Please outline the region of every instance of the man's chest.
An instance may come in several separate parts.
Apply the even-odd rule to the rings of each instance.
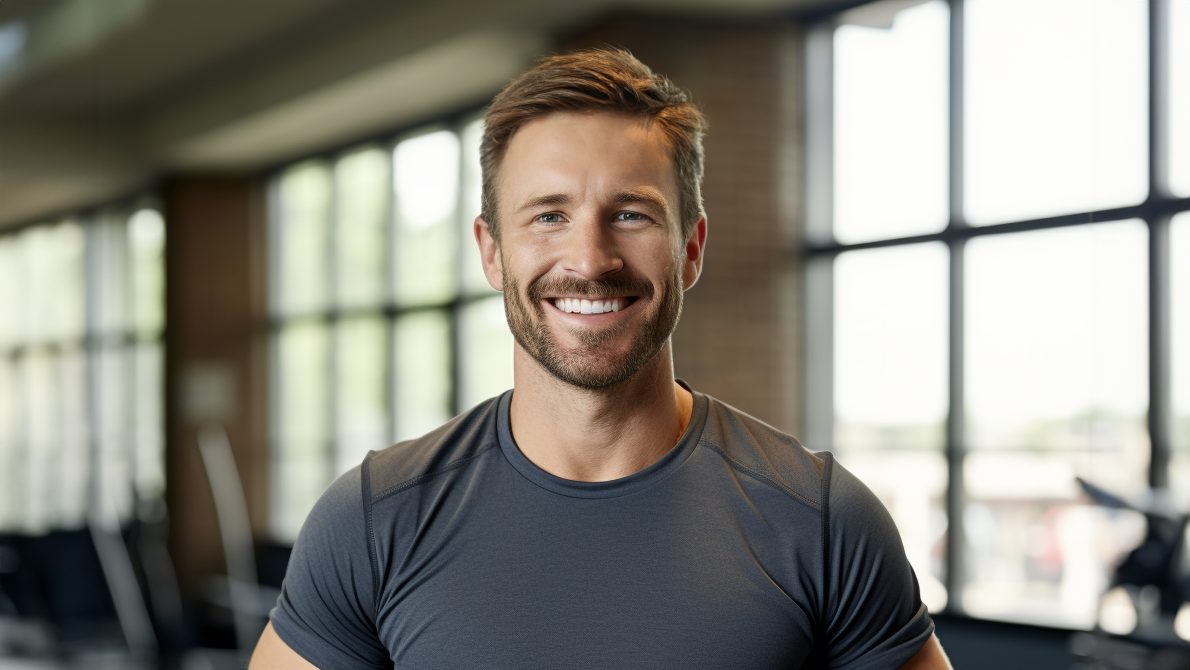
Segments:
[[[379,636],[398,668],[451,668],[479,666],[492,668],[723,667],[775,668],[798,667],[814,645],[810,596],[800,591],[796,553],[764,526],[709,498],[677,504],[664,498],[652,501],[520,500],[514,497],[468,508],[440,500],[434,516],[420,522],[409,545],[396,544],[381,560],[381,589],[378,611]]]

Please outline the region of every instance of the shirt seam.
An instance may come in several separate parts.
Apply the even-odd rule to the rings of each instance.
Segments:
[[[469,455],[448,463],[434,472],[421,474],[387,488],[371,497],[370,503],[374,504],[388,497],[430,481],[441,475],[465,466],[480,456],[498,446],[497,441],[486,445]]]
[[[828,452],[823,455],[824,465],[820,487],[822,563],[822,600],[820,616],[823,620],[818,625],[823,629],[819,632],[825,638],[827,633],[830,603],[830,543],[829,520],[830,513],[829,502],[829,490],[833,467],[833,455]]]
[[[757,480],[779,490],[787,495],[821,513],[822,508],[806,497],[798,493],[789,487],[756,470],[745,465],[731,456],[722,448],[706,439],[700,439],[698,444],[707,447],[714,451],[734,469],[748,475]]]
[[[361,491],[365,512],[368,547],[368,554],[372,577],[373,605],[373,616],[374,624],[379,611],[379,578],[378,559],[375,553],[376,551],[372,501],[370,494],[370,468],[373,452],[369,452],[365,457],[361,471]]]

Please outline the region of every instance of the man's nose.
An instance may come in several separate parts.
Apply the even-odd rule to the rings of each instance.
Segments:
[[[575,224],[566,238],[566,248],[564,252],[563,265],[565,270],[576,273],[587,279],[594,279],[620,271],[625,266],[619,250],[619,244],[609,227],[597,221],[580,221]]]

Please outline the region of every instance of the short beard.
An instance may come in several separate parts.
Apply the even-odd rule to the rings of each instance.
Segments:
[[[578,295],[609,298],[626,295],[637,296],[637,302],[648,301],[654,294],[654,285],[642,279],[625,276],[586,281],[575,277],[554,278],[540,277],[527,286],[527,305],[522,297],[518,282],[505,270],[503,274],[504,300],[507,320],[514,338],[522,348],[556,378],[568,384],[587,390],[606,389],[630,379],[662,350],[676,326],[682,310],[683,296],[679,264],[663,284],[656,313],[647,317],[643,327],[635,337],[628,353],[605,369],[600,369],[599,364],[608,360],[608,355],[600,350],[625,332],[627,325],[622,323],[599,331],[583,330],[576,333],[581,342],[581,349],[563,351],[545,325],[545,311],[542,302],[547,296]]]

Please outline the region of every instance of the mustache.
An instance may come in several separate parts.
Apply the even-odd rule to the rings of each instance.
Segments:
[[[580,295],[598,298],[611,298],[628,295],[646,299],[653,297],[654,288],[651,283],[641,278],[628,276],[619,276],[590,280],[568,276],[566,277],[540,277],[529,284],[527,288],[528,297],[535,302],[539,301],[551,296],[568,295]]]

